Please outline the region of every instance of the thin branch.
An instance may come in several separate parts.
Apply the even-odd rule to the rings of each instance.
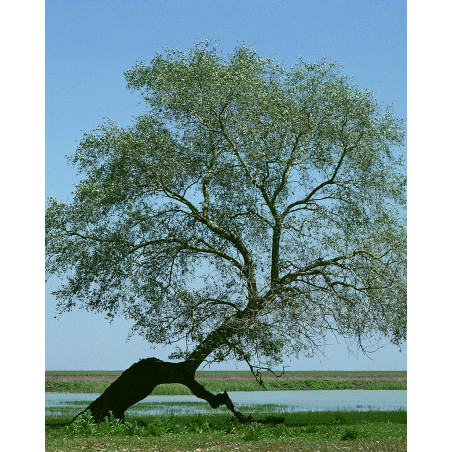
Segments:
[[[335,183],[334,180],[342,164],[344,158],[348,149],[345,145],[339,160],[335,168],[331,177],[327,180],[323,182],[313,189],[304,199],[296,201],[288,205],[285,210],[282,214],[282,218],[292,211],[293,207],[308,203],[314,195],[316,193],[324,187],[328,185],[331,185]]]

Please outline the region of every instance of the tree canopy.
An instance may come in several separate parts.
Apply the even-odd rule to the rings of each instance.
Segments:
[[[360,89],[334,62],[300,62],[289,68],[242,45],[225,57],[210,43],[200,43],[187,52],[169,50],[124,72],[128,88],[139,92],[147,109],[126,128],[109,120],[83,137],[71,161],[83,176],[69,204],[50,197],[46,212],[46,271],[61,278],[61,285],[55,292],[60,313],[78,307],[104,313],[110,318],[120,315],[133,320],[133,330],[152,344],[179,343],[180,349],[173,357],[192,361],[194,368],[207,359],[222,360],[234,358],[255,366],[279,364],[286,355],[316,353],[330,332],[352,340],[364,348],[365,338],[383,335],[398,345],[406,338],[406,277],[405,178],[403,154],[404,124],[369,91]]]

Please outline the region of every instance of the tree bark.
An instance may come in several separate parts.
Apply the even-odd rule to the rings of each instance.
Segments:
[[[74,420],[89,409],[96,423],[102,422],[111,412],[114,417],[123,421],[125,412],[128,408],[149,395],[157,385],[164,383],[180,383],[188,387],[194,395],[205,400],[214,408],[224,405],[233,413],[240,422],[256,422],[252,417],[243,415],[234,405],[226,392],[218,394],[214,394],[208,391],[194,379],[195,372],[189,362],[172,363],[162,361],[156,358],[149,358],[138,361],[126,370],[93,402],[73,419]],[[277,419],[272,422],[283,422]]]

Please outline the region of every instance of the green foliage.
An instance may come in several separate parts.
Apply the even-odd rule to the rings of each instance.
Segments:
[[[237,419],[233,417],[223,423],[222,425],[224,433],[229,434],[236,434],[240,429],[241,424],[236,420]]]
[[[261,442],[294,441],[298,444],[333,441],[382,441],[391,439],[400,442],[406,441],[406,412],[331,412],[285,413],[286,423],[277,425],[256,423],[242,424],[228,415],[222,415],[173,417],[147,417],[143,419],[127,420],[123,423],[108,416],[101,424],[95,424],[89,412],[84,413],[71,424],[64,427],[48,424],[46,428],[46,436],[56,438],[60,436],[70,444],[81,437],[95,437],[95,441],[108,442],[115,438],[136,438],[140,440],[140,447],[145,448],[146,438],[153,439],[154,449],[159,437],[163,437],[168,443],[185,444],[193,437],[197,439],[198,446],[203,441],[226,441],[229,445],[233,441],[251,442],[257,444]]]
[[[255,423],[249,423],[251,424],[247,424],[242,428],[243,434],[243,438],[247,441],[255,441],[261,439],[264,435],[265,427],[263,424]]]
[[[187,52],[169,50],[126,71],[127,88],[140,93],[148,110],[125,129],[110,121],[84,136],[70,161],[83,175],[70,204],[49,198],[46,215],[46,271],[63,279],[60,288],[54,292],[61,312],[71,310],[75,305],[113,317],[121,314],[134,322],[133,330],[152,343],[170,343],[184,336],[189,347],[173,356],[202,361],[209,355],[218,361],[234,358],[255,364],[280,362],[285,355],[316,352],[331,330],[362,345],[365,338],[384,335],[398,345],[406,338],[406,258],[404,158],[397,150],[404,145],[404,124],[368,90],[361,89],[334,64],[325,60],[314,63],[301,60],[290,69],[241,45],[225,58],[209,43],[200,43]]]
[[[356,440],[359,436],[359,432],[355,429],[347,429],[341,436],[341,440]]]
[[[97,426],[92,415],[90,411],[86,411],[76,418],[74,422],[72,422],[67,428],[68,433],[80,434],[91,434],[97,432]]]
[[[170,433],[179,433],[186,430],[187,427],[181,424],[176,422],[174,416],[167,417],[158,417],[152,420],[152,422],[148,423],[147,428],[148,433],[154,436],[158,436]]]
[[[191,432],[198,433],[202,433],[207,432],[211,430],[211,426],[209,422],[205,419],[198,419],[188,425],[187,426],[187,430]]]
[[[66,428],[68,433],[83,435],[103,435],[122,436],[143,435],[147,433],[146,425],[139,421],[127,422],[122,422],[114,417],[112,413],[101,423],[95,423],[91,412],[87,410],[79,416],[71,423]]]

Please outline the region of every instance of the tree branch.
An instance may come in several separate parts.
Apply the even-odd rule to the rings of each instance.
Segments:
[[[292,208],[300,205],[308,203],[314,195],[316,193],[324,187],[328,185],[331,185],[335,183],[334,180],[337,174],[345,156],[347,151],[347,147],[345,145],[339,160],[335,168],[331,177],[327,180],[323,182],[313,189],[304,199],[296,201],[288,205],[285,210],[281,215],[283,218],[292,211]]]
[[[257,293],[257,285],[255,276],[254,263],[250,253],[239,236],[236,234],[232,233],[218,225],[209,217],[204,217],[193,204],[184,197],[166,187],[165,186],[162,180],[161,181],[162,188],[168,196],[186,205],[191,211],[191,217],[207,227],[211,231],[218,236],[227,240],[234,246],[243,257],[244,263],[241,270],[249,284],[249,289],[251,298]]]

